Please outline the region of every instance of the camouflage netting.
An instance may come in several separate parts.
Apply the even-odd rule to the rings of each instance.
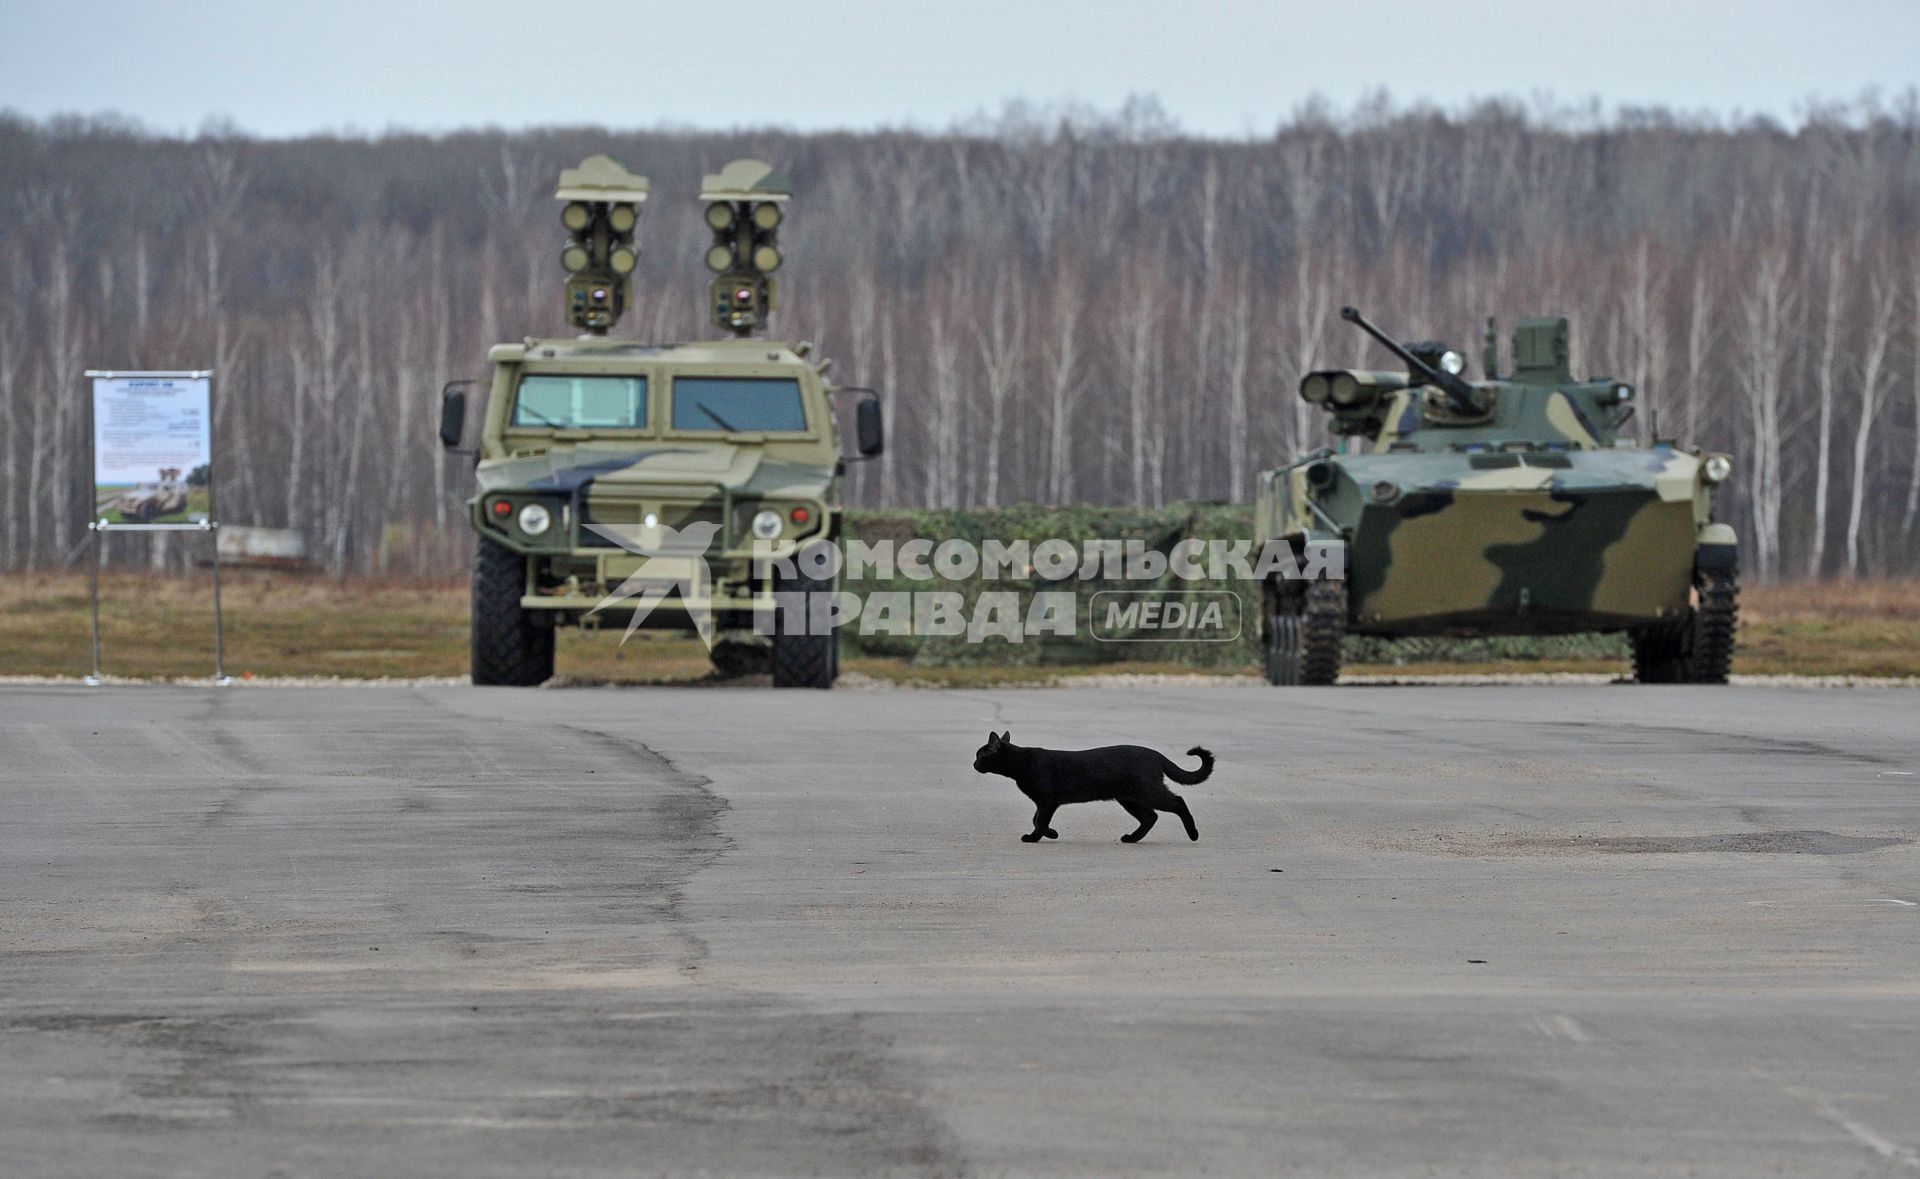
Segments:
[[[842,632],[848,653],[905,657],[919,667],[972,665],[1065,666],[1137,661],[1172,663],[1208,669],[1253,668],[1260,664],[1257,586],[1237,578],[1184,580],[1168,572],[1151,581],[1068,578],[1055,582],[1037,576],[915,581],[900,577],[848,580],[846,588],[861,595],[885,591],[952,591],[962,595],[970,619],[982,591],[1018,592],[1022,618],[1035,591],[1074,591],[1079,609],[1074,636],[1030,636],[1016,644],[994,635],[972,644],[965,637],[862,635],[858,619]],[[875,510],[849,512],[846,525],[847,538],[868,542],[961,539],[979,547],[989,538],[1002,542],[1065,540],[1081,553],[1089,540],[1137,541],[1165,557],[1184,540],[1249,541],[1253,534],[1251,509],[1243,505],[1185,504],[1158,510],[1092,507],[1053,509],[1033,505],[939,511]],[[1104,641],[1089,634],[1095,595],[1104,590],[1153,591],[1162,598],[1181,596],[1193,601],[1215,600],[1223,591],[1237,596],[1240,623],[1238,637],[1228,641]],[[1351,664],[1391,665],[1421,662],[1475,663],[1502,660],[1625,659],[1628,650],[1623,637],[1583,635],[1551,638],[1431,639],[1384,640],[1354,637],[1347,640],[1346,659]]]

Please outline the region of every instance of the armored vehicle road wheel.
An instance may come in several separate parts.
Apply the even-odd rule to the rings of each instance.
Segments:
[[[771,649],[772,685],[777,688],[830,688],[838,674],[838,654],[839,634],[837,630],[818,635],[806,633],[808,611],[803,609],[797,617],[790,617],[790,611],[777,611]],[[830,579],[819,579],[799,573],[792,577],[778,579],[775,588],[776,593],[812,594],[832,592],[835,587]]]
[[[1737,626],[1737,581],[1732,571],[1705,571],[1695,574],[1696,603],[1685,617],[1643,629],[1632,635],[1636,679],[1643,683],[1727,683]]]
[[[1697,602],[1693,615],[1685,682],[1725,684],[1728,679],[1735,640],[1738,606],[1737,578],[1732,570],[1701,572],[1696,575]]]
[[[525,582],[525,558],[483,537],[478,543],[472,575],[471,648],[471,681],[476,685],[511,686],[535,686],[551,678],[554,668],[555,630],[537,625],[530,612],[522,608],[520,602]]]
[[[1269,622],[1265,672],[1269,683],[1277,685],[1330,685],[1337,679],[1341,666],[1347,614],[1347,595],[1344,581],[1315,580],[1302,591],[1290,587],[1278,597],[1276,610]]]

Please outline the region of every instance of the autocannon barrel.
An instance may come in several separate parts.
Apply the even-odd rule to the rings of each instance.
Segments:
[[[1456,372],[1447,372],[1430,364],[1367,320],[1363,314],[1352,306],[1343,306],[1339,313],[1341,318],[1356,325],[1407,364],[1410,371],[1428,383],[1441,389],[1451,409],[1460,414],[1471,415],[1483,413],[1485,406],[1477,391]]]

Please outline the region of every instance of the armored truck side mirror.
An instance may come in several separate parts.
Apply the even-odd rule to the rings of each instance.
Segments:
[[[450,450],[458,449],[464,436],[466,405],[465,387],[474,383],[470,380],[452,381],[443,387],[439,428],[439,438],[443,447]]]
[[[877,394],[870,394],[859,402],[856,408],[856,442],[859,455],[869,458],[876,457],[884,452],[884,429],[881,405]]]

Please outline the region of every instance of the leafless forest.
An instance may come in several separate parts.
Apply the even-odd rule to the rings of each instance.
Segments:
[[[655,181],[627,335],[664,340],[705,336],[699,175],[743,154],[772,160],[795,185],[775,334],[818,342],[842,382],[879,386],[890,403],[891,455],[853,476],[857,502],[890,505],[1135,503],[1250,498],[1255,472],[1326,439],[1293,390],[1303,366],[1389,363],[1332,313],[1351,301],[1405,336],[1451,339],[1475,357],[1485,318],[1557,312],[1574,318],[1576,371],[1627,378],[1641,389],[1640,426],[1735,454],[1739,472],[1725,512],[1742,531],[1748,577],[1912,573],[1920,472],[1920,100],[1818,112],[1801,129],[1708,123],[1649,110],[1606,119],[1495,102],[1452,115],[1372,104],[1350,112],[1301,111],[1269,138],[1227,142],[1184,137],[1149,100],[1108,115],[1024,109],[944,133],[839,134],[552,131],[263,141],[213,130],[192,139],[154,137],[110,120],[0,121],[0,567],[55,567],[80,559],[88,510],[86,368],[215,368],[222,520],[303,528],[316,561],[335,572],[447,572],[465,562],[465,467],[440,455],[433,433],[439,384],[483,372],[489,342],[561,331],[557,169],[604,150]],[[180,560],[122,536],[117,561]]]

